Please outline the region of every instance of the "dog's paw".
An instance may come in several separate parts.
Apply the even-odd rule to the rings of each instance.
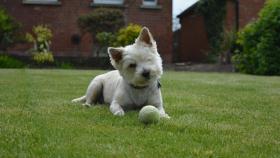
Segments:
[[[91,107],[92,105],[88,103],[81,104],[85,107]]]
[[[70,101],[73,103],[78,103],[79,101],[79,99],[74,99]]]
[[[170,119],[171,118],[168,114],[164,113],[165,114],[160,114],[160,117],[166,119]]]
[[[116,116],[124,116],[125,113],[124,110],[120,110],[118,111],[117,111],[113,114]]]

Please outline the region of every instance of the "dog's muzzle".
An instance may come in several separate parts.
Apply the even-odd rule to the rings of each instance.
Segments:
[[[150,79],[150,71],[145,69],[144,69],[141,75],[146,79]]]

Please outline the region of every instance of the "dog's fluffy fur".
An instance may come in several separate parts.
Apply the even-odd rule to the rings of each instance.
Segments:
[[[98,76],[93,79],[87,89],[85,96],[72,100],[74,102],[83,102],[83,105],[90,106],[96,103],[102,99],[105,103],[110,104],[110,110],[114,115],[123,116],[126,112],[123,110],[140,108],[146,105],[152,105],[158,108],[161,116],[169,118],[164,109],[159,83],[159,79],[163,72],[162,67],[162,61],[158,53],[156,44],[148,28],[144,27],[141,31],[139,37],[136,39],[134,44],[125,47],[113,48],[111,47],[107,49],[110,57],[111,63],[116,70]]]

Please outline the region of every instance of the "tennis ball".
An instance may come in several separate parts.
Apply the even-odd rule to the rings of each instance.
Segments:
[[[143,123],[147,124],[152,123],[157,123],[159,121],[160,117],[160,116],[159,112],[157,108],[151,105],[146,105],[148,106],[145,106],[140,110],[139,115],[139,120]]]

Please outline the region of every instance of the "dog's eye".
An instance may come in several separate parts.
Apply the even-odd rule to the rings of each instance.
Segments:
[[[129,64],[130,69],[131,68],[135,68],[136,66],[136,64]]]

